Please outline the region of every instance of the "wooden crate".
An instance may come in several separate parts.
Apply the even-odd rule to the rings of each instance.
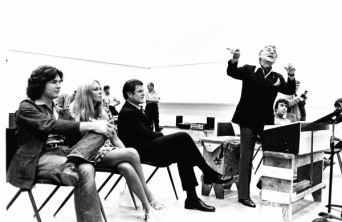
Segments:
[[[206,161],[211,168],[220,173],[224,175],[232,176],[235,178],[227,184],[213,184],[209,185],[202,182],[202,195],[208,196],[213,187],[217,199],[224,199],[224,189],[230,189],[233,183],[238,183],[239,166],[240,144],[240,137],[224,136],[220,136],[218,137],[212,137],[200,138],[203,146],[203,156]]]
[[[315,202],[321,202],[322,189],[326,185],[322,183],[323,167],[323,159],[324,153],[321,151],[313,153],[313,177],[310,183],[311,154],[297,155],[284,153],[264,151],[263,176],[261,177],[262,183],[261,196],[262,202],[262,206],[272,206],[276,207],[283,206],[283,221],[292,221],[292,204],[311,193]]]
[[[283,125],[269,125],[265,126],[262,144],[263,144],[263,150],[267,151],[271,151],[287,153],[291,153],[297,155],[299,155],[311,153],[311,149],[313,149],[313,152],[320,151],[329,148],[329,144],[331,133],[329,130],[328,126],[315,126],[308,129],[306,122],[296,122],[291,124]]]

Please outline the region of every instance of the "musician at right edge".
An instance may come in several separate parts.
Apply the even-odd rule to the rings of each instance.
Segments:
[[[264,125],[274,125],[274,116],[273,105],[278,93],[279,92],[288,95],[294,94],[296,86],[295,78],[294,74],[295,70],[294,66],[290,64],[285,68],[288,74],[287,83],[284,79],[282,75],[272,70],[272,66],[275,62],[277,58],[276,46],[270,45],[263,48],[259,54],[259,66],[246,65],[241,67],[237,67],[240,54],[240,49],[230,50],[234,57],[228,61],[227,74],[233,78],[242,81],[242,88],[240,100],[236,108],[232,121],[240,126],[240,139],[241,137],[240,147],[239,178],[238,201],[244,205],[250,207],[256,207],[255,203],[250,198],[250,184],[252,173],[252,159],[257,136],[262,137]]]

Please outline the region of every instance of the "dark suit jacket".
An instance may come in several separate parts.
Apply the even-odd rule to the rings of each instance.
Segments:
[[[118,135],[119,137],[126,147],[131,147],[135,148],[139,151],[145,147],[153,140],[159,137],[163,136],[163,134],[159,132],[153,132],[153,123],[151,118],[147,115],[143,113],[131,104],[127,100],[119,113],[118,120]]]
[[[257,130],[262,130],[264,125],[274,125],[274,115],[273,106],[278,92],[289,95],[294,94],[296,85],[294,80],[288,79],[287,83],[281,74],[272,71],[264,80],[264,74],[262,70],[255,73],[256,66],[247,65],[238,68],[236,63],[232,64],[230,60],[228,63],[227,74],[235,79],[242,80],[242,88],[240,100],[237,106],[232,122],[244,127],[248,127]]]

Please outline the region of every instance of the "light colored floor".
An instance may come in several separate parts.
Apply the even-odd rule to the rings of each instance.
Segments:
[[[176,200],[166,169],[160,169],[149,183],[150,187],[155,194],[157,198],[169,207],[167,211],[157,214],[159,221],[196,221],[200,222],[227,221],[269,221],[276,222],[280,218],[279,209],[265,209],[260,206],[260,202],[259,191],[255,185],[262,172],[262,166],[256,175],[253,175],[251,189],[252,198],[258,206],[255,208],[246,207],[237,202],[237,192],[234,184],[231,190],[226,190],[224,200],[216,199],[213,190],[208,197],[201,195],[201,184],[197,188],[197,192],[200,198],[208,204],[216,207],[216,212],[212,213],[203,212],[195,210],[185,210],[184,207],[185,194],[182,190],[177,167],[174,163],[171,167],[172,173],[180,200]],[[123,179],[106,201],[103,199],[118,176],[114,176],[107,186],[101,191],[100,195],[104,206],[108,221],[143,221],[143,210],[137,210],[125,207],[120,207],[118,201],[120,192],[125,184]],[[313,202],[313,198],[309,195],[295,204],[293,218],[293,222],[308,222],[314,220],[317,216],[319,212],[328,212],[324,206],[328,203],[329,167],[323,172],[324,181],[327,186],[323,191],[322,203]],[[73,198],[68,202],[56,217],[52,216],[56,209],[72,188],[70,187],[62,187],[54,196],[41,212],[41,217],[43,221],[67,222],[76,220],[73,203]],[[25,221],[37,221],[33,217],[33,211],[27,193],[23,193],[12,206],[1,218],[1,221],[16,221],[20,222]],[[334,168],[333,193],[332,203],[342,204],[342,175],[337,162]],[[38,207],[52,190],[55,187],[44,185],[37,185],[33,192]],[[2,199],[7,204],[17,190],[17,189],[7,183],[4,188],[6,191]],[[97,183],[100,184],[104,181],[108,174],[100,173],[97,176]],[[143,165],[145,175],[149,175],[152,171],[153,167]],[[201,171],[196,168],[195,172],[200,182]],[[259,153],[253,165],[257,165],[261,157]],[[341,213],[333,209],[332,213],[337,216]]]

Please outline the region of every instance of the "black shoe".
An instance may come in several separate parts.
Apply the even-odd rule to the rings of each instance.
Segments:
[[[199,199],[194,201],[186,199],[185,202],[185,209],[196,209],[202,211],[209,212],[213,212],[215,211],[215,207],[207,205],[199,198],[197,198]]]
[[[206,184],[213,184],[211,183],[221,184],[226,183],[232,180],[234,178],[231,176],[227,176],[219,174],[218,174],[214,176],[208,176],[204,175],[203,178],[203,183]]]
[[[246,199],[240,199],[240,197],[238,201],[244,205],[250,207],[254,208],[257,206],[255,204],[250,198]]]

